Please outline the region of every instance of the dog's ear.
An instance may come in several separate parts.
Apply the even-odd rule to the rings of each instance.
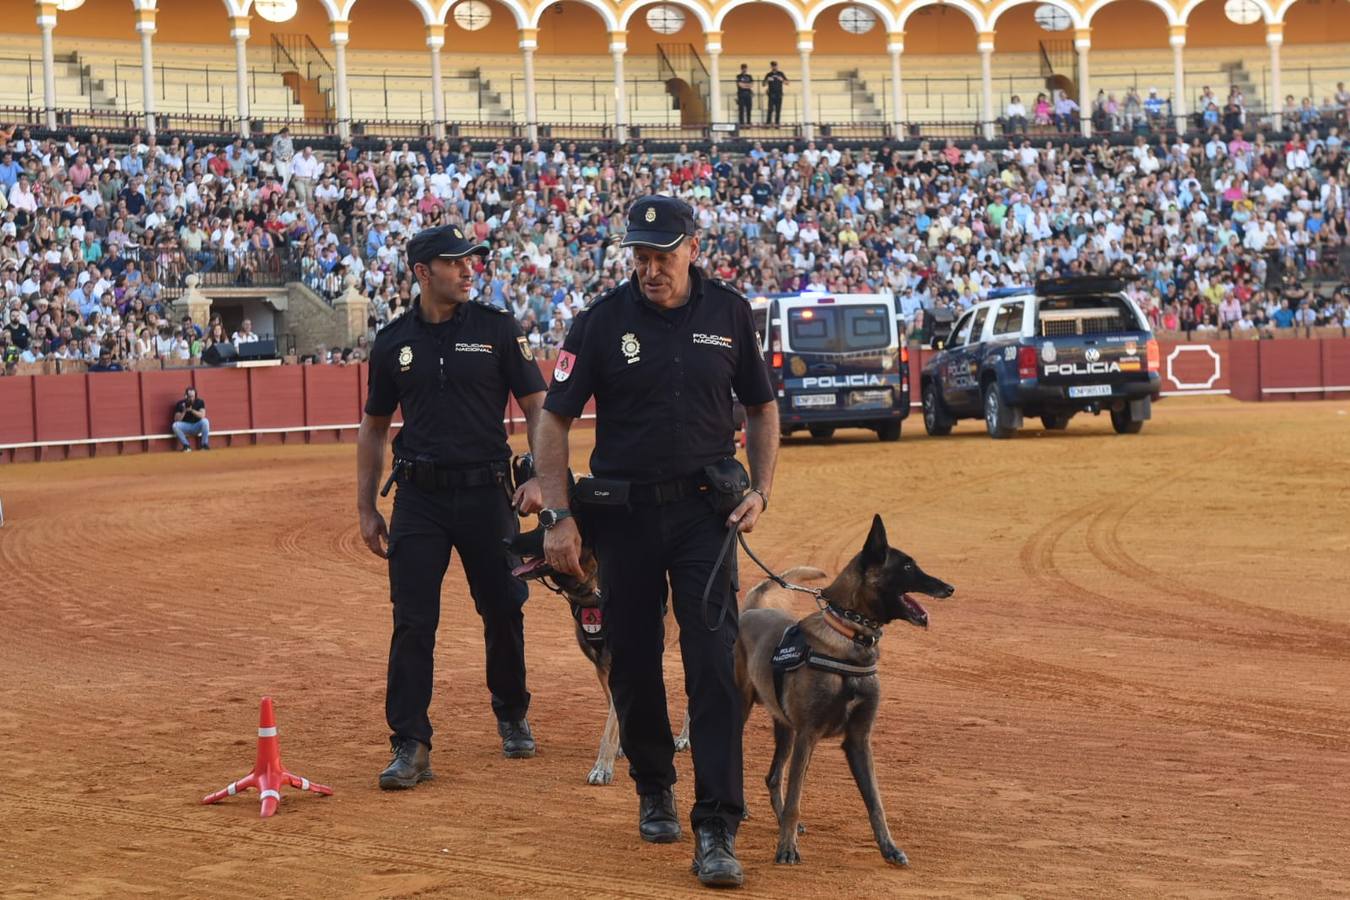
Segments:
[[[876,514],[862,552],[864,564],[878,566],[884,563],[888,555],[889,545],[884,525],[879,514]]]

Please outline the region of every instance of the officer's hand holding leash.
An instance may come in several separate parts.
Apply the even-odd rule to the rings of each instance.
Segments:
[[[752,531],[760,515],[765,511],[767,504],[763,494],[756,487],[751,489],[727,518],[726,525],[728,529],[735,527],[739,533],[748,533]]]
[[[543,493],[537,478],[532,478],[519,485],[515,491],[513,497],[513,506],[522,517],[534,514],[544,509]]]
[[[555,570],[582,579],[586,577],[580,562],[582,541],[575,519],[571,517],[569,512],[567,516],[556,519],[554,524],[550,526],[541,513],[541,521],[546,527],[544,546],[546,560]],[[544,512],[562,512],[554,510],[545,510]]]

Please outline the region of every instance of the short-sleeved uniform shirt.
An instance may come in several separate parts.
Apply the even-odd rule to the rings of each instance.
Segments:
[[[404,422],[393,444],[398,458],[429,457],[444,466],[463,467],[509,459],[510,453],[503,420],[508,389],[517,399],[546,390],[530,347],[514,318],[503,310],[475,302],[466,302],[445,322],[433,324],[422,320],[420,302],[379,332],[371,352],[365,413],[377,416],[390,416],[401,406]]]
[[[736,76],[736,83],[738,91],[743,92],[751,92],[754,84],[754,77],[746,71]]]
[[[691,268],[690,300],[677,310],[665,310],[645,299],[632,279],[598,299],[576,317],[555,367],[545,409],[575,419],[591,397],[595,397],[596,441],[590,468],[596,476],[651,483],[689,475],[718,460],[734,455],[733,392],[747,407],[771,402],[773,395],[748,302],[741,294]]]
[[[787,80],[786,74],[780,70],[771,70],[764,76],[764,82],[767,86],[768,93],[773,96],[781,96],[783,92],[783,87]]]

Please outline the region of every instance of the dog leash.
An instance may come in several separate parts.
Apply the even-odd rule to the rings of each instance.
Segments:
[[[723,542],[702,594],[701,603],[704,624],[707,629],[714,632],[720,629],[724,623],[731,603],[723,603],[715,624],[709,622],[707,609],[713,584],[722,567],[733,542],[738,541],[752,561],[776,584],[783,589],[810,594],[822,610],[830,605],[823,596],[823,589],[811,588],[790,582],[774,572],[753,552],[742,532],[735,528],[730,528]]]

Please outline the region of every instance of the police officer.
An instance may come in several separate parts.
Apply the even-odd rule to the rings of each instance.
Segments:
[[[771,69],[764,77],[763,82],[766,87],[768,100],[765,120],[766,124],[780,124],[784,85],[788,84],[788,79],[785,73],[779,69],[777,61],[771,61]]]
[[[385,700],[394,758],[378,778],[382,789],[408,788],[433,777],[429,764],[432,730],[428,715],[433,683],[433,659],[442,583],[453,548],[460,554],[476,610],[483,620],[489,692],[507,758],[533,757],[536,748],[526,718],[530,695],[526,689],[522,608],[528,588],[512,575],[503,540],[517,533],[509,480],[509,449],[503,424],[508,390],[518,400],[533,436],[546,389],[526,338],[509,312],[470,299],[474,257],[488,254],[487,244],[473,244],[453,224],[419,232],[407,245],[408,259],[420,287],[420,300],[378,334],[370,356],[368,397],[358,439],[358,507],[362,537],[373,553],[388,559],[393,617]],[[404,422],[393,444],[395,461],[390,480],[398,483],[390,529],[376,508],[376,495],[392,413],[401,406]],[[525,484],[515,494],[518,503],[536,487]]]
[[[546,559],[557,569],[579,574],[580,533],[567,507],[568,429],[590,398],[595,400],[596,443],[589,465],[595,477],[613,480],[628,495],[625,505],[577,507],[599,562],[603,614],[613,661],[609,682],[619,719],[621,740],[639,796],[639,834],[647,842],[679,841],[681,832],[672,794],[674,750],[662,672],[664,616],[668,582],[680,631],[695,773],[695,799],[690,818],[696,837],[694,867],[702,884],[739,886],[744,876],[734,853],[734,837],[743,812],[741,735],[744,715],[734,680],[733,646],[739,629],[729,564],[716,565],[729,529],[750,530],[768,503],[778,443],[778,414],[747,300],[731,288],[702,274],[693,264],[700,250],[692,209],[677,199],[652,195],[636,201],[629,210],[624,245],[633,248],[636,266],[630,279],[595,300],[575,318],[556,365],[539,428],[536,461],[544,504]],[[717,512],[710,501],[708,469],[734,463],[733,391],[746,408],[751,489]],[[708,627],[725,610],[726,620],[718,629]]]
[[[754,80],[748,69],[748,64],[742,63],[740,67],[740,73],[736,76],[738,121],[738,125],[747,125],[751,123],[751,114],[753,102],[753,92]]]

